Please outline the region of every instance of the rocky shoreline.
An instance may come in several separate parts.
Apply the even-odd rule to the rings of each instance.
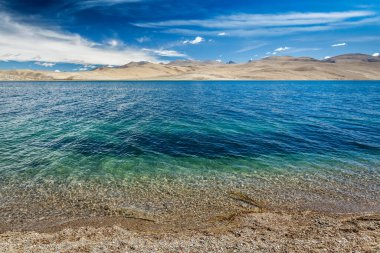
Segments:
[[[144,221],[117,217],[99,218],[72,221],[57,227],[57,231],[47,232],[34,232],[30,231],[18,232],[7,232],[0,234],[0,252],[7,252],[380,252],[380,214],[327,214],[304,211],[291,213],[271,212],[256,212],[224,217],[205,228],[196,230],[192,229],[168,229],[163,226],[152,227],[148,221]]]

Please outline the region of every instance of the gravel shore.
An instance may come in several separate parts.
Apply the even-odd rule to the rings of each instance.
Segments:
[[[92,222],[75,221],[62,226],[53,232],[47,233],[26,231],[22,232],[7,232],[0,234],[0,252],[155,252],[380,252],[380,214],[369,214],[355,215],[351,214],[337,215],[308,212],[290,213],[266,212],[260,212],[223,217],[201,230],[184,230],[145,226],[149,221],[129,221],[123,218],[117,218],[93,219]]]

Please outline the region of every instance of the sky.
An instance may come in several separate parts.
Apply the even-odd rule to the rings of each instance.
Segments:
[[[320,59],[346,53],[363,53],[377,56],[380,51],[380,0],[310,0],[306,1],[288,0],[165,0],[0,0],[0,69],[37,69],[55,71],[85,71],[101,66],[118,66],[134,61],[167,62],[180,59],[246,62],[270,56],[308,56]]]

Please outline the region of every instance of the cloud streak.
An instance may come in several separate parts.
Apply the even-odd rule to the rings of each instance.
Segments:
[[[345,20],[353,18],[361,18],[375,15],[375,13],[371,11],[346,11],[348,12],[310,13],[297,13],[275,14],[240,14],[236,15],[220,16],[213,19],[201,20],[173,20],[150,23],[141,23],[136,25],[144,27],[156,27],[189,26],[195,26],[207,28],[231,28],[254,27],[262,27],[285,26],[308,25],[326,24]]]
[[[187,57],[187,55],[176,51],[175,50],[157,49],[148,49],[144,48],[143,51],[150,52],[151,52],[159,56],[168,57]]]
[[[375,12],[371,11],[346,11],[344,12],[321,12],[270,14],[241,14],[218,16],[212,19],[174,20],[170,20],[158,22],[136,23],[134,24],[140,27],[161,29],[169,33],[175,33],[191,35],[196,33],[204,35],[214,35],[227,34],[233,36],[242,36],[267,35],[272,36],[297,32],[320,31],[343,28],[349,26],[356,26],[379,22],[379,18]]]
[[[88,9],[96,7],[101,7],[112,6],[120,4],[131,3],[141,2],[143,0],[84,0],[80,1],[76,1],[74,6],[79,9]]]
[[[266,43],[261,43],[251,46],[245,47],[235,52],[240,53],[241,53],[254,50],[262,47],[268,44]]]
[[[331,45],[331,47],[342,47],[347,45],[347,43],[339,43]]]

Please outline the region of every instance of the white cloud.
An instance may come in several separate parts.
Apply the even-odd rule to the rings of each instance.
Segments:
[[[32,61],[47,62],[51,63],[58,62],[108,65],[106,64],[118,65],[122,65],[132,61],[148,61],[157,62],[158,60],[154,55],[150,53],[137,48],[133,48],[125,47],[119,48],[106,47],[86,39],[79,35],[37,26],[18,22],[5,13],[0,13],[0,60],[7,61]]]
[[[195,45],[193,44],[198,44],[204,41],[204,38],[203,38],[199,36],[198,36],[193,40],[187,40],[183,41],[183,44],[191,44]]]
[[[158,22],[140,23],[134,25],[142,27],[159,28],[164,29],[164,32],[191,35],[197,34],[210,35],[225,33],[231,36],[260,36],[264,35],[273,36],[284,34],[299,32],[308,32],[330,30],[362,25],[369,24],[377,24],[380,20],[376,13],[372,11],[366,11],[327,12],[289,13],[271,14],[241,14],[218,16],[212,19],[198,20],[200,19],[186,20],[170,20]]]
[[[140,43],[143,43],[151,40],[150,37],[144,36],[142,37],[136,38],[136,41]]]
[[[55,63],[47,62],[35,62],[34,64],[45,67],[52,67],[56,65]]]
[[[266,52],[266,55],[274,55],[281,54],[281,53],[289,50],[292,49],[292,51],[296,52],[299,50],[295,49],[295,50],[289,47],[285,46],[284,47],[280,47],[275,49],[271,52]]]
[[[326,60],[331,58],[331,56],[325,56],[324,59]]]
[[[88,64],[84,64],[86,65],[81,66],[72,70],[77,71],[87,71],[92,70],[96,68],[97,68],[97,66]],[[115,66],[109,65],[107,67],[113,67]]]
[[[84,65],[84,67],[91,69],[97,68],[97,66],[89,64],[85,64],[87,65]]]
[[[110,40],[106,43],[112,47],[116,47],[120,45],[119,41],[118,41],[114,39]]]
[[[279,52],[286,51],[290,49],[289,47],[281,47],[276,49],[275,48],[274,52]]]
[[[359,26],[365,24],[362,22],[356,21],[354,22],[341,22],[333,24],[322,25],[308,26],[300,26],[278,27],[265,27],[254,29],[256,28],[251,28],[229,30],[229,35],[232,36],[242,37],[265,36],[277,36],[281,35],[297,33],[306,32],[315,32],[333,30],[341,29],[349,27]],[[203,31],[188,29],[171,28],[163,31],[163,32],[176,34],[191,35],[197,34],[207,36],[215,36],[215,31],[204,30]],[[367,24],[372,24],[380,22],[380,18],[378,18],[376,22],[372,20],[366,20]]]
[[[174,50],[156,49],[146,49],[146,48],[142,50],[144,51],[151,52],[159,56],[168,57],[187,57],[187,55],[176,51]]]
[[[196,26],[207,28],[236,28],[240,29],[243,27],[262,27],[285,26],[308,25],[318,25],[332,23],[353,18],[361,18],[375,15],[375,12],[369,11],[348,11],[346,12],[324,12],[294,13],[272,14],[240,14],[223,16],[219,16],[213,19],[199,20],[172,20],[150,23],[138,23],[137,26],[151,27]]]
[[[222,32],[218,33],[218,36],[225,36],[227,34],[225,32]]]
[[[375,53],[371,56],[378,57],[380,56],[380,53]]]
[[[339,43],[331,45],[331,47],[340,47],[345,46],[348,44],[346,43]]]

